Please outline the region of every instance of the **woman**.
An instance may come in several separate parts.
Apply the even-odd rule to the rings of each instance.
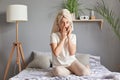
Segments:
[[[50,38],[50,42],[52,53],[53,70],[54,77],[55,76],[64,76],[68,75],[72,73],[79,76],[85,75],[89,75],[90,74],[89,67],[87,66],[85,66],[79,62],[78,61],[75,57],[76,49],[76,35],[74,34],[72,34],[73,29],[73,25],[72,18],[70,12],[66,9],[62,9],[58,14],[55,20],[51,34]]]

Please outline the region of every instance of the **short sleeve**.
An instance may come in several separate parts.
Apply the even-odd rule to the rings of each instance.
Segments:
[[[57,43],[57,37],[56,33],[52,33],[50,36],[50,43]]]
[[[76,44],[76,35],[74,34],[71,35],[71,40],[73,44]]]

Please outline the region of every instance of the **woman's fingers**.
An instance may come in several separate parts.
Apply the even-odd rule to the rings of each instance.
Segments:
[[[68,31],[68,35],[69,37],[72,31],[71,26],[69,26]]]
[[[67,32],[65,27],[63,27],[61,31],[62,39],[67,38]]]

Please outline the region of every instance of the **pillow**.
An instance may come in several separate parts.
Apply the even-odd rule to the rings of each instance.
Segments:
[[[100,56],[98,56],[90,55],[90,60],[89,60],[91,68],[92,67],[96,67],[101,65],[100,58]]]
[[[78,60],[80,62],[84,65],[89,65],[89,56],[91,55],[88,54],[84,54],[78,53],[77,52],[76,57]]]
[[[100,56],[97,56],[89,54],[78,53],[77,52],[76,57],[78,60],[79,61],[83,64],[86,65],[88,65],[92,68],[96,67],[101,65],[100,58]]]
[[[50,67],[50,63],[51,57],[49,53],[50,52],[42,52],[34,51],[32,52],[34,57],[33,60],[29,63],[27,67],[32,68],[36,68],[45,69]]]

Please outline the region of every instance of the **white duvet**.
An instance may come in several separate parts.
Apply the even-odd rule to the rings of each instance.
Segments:
[[[91,74],[88,76],[78,76],[72,75],[74,74],[64,77],[52,77],[51,74],[51,68],[47,69],[39,69],[31,68],[27,68],[22,71],[17,75],[9,79],[10,80],[120,80],[120,73],[116,72],[112,72],[107,69],[107,68],[102,65],[98,65],[100,66],[91,67]]]

